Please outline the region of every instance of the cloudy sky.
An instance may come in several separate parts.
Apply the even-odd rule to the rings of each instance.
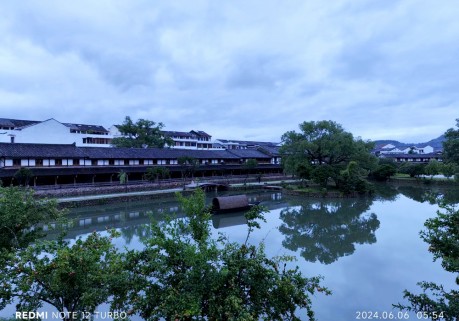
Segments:
[[[0,0],[0,118],[42,120],[54,118],[60,121],[103,125],[107,127],[122,122],[126,115],[164,122],[166,130],[188,131],[192,129],[205,130],[215,138],[278,141],[284,132],[297,129],[300,122],[315,120],[334,120],[356,136],[371,140],[391,138],[406,142],[420,142],[435,138],[454,125],[459,114],[459,3],[455,0],[344,0],[322,1],[297,0],[209,1],[202,0],[164,1],[137,0],[23,1]]]

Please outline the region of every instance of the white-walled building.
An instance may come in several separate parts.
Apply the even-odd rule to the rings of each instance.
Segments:
[[[421,147],[417,146],[403,147],[393,147],[387,148],[387,144],[379,150],[379,154],[430,154],[434,152],[434,148],[433,147],[429,145]],[[388,144],[392,147],[394,145]]]
[[[52,118],[44,121],[33,121],[9,119],[0,118],[0,142],[13,143],[21,143],[72,144],[83,147],[110,147],[111,141],[113,137],[103,126],[95,125],[78,124],[68,123],[62,123]]]

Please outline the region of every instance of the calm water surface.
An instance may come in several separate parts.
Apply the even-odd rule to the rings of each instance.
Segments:
[[[393,303],[403,302],[402,294],[404,289],[418,291],[416,283],[423,280],[444,284],[448,288],[454,284],[453,274],[444,272],[439,262],[433,262],[426,243],[418,237],[425,221],[436,214],[437,206],[424,201],[425,190],[408,187],[397,189],[383,190],[384,197],[334,200],[326,199],[307,199],[269,192],[256,192],[248,194],[252,201],[259,201],[271,210],[266,215],[267,222],[251,236],[251,243],[265,242],[268,255],[272,256],[286,254],[297,256],[297,264],[305,276],[324,276],[323,284],[334,292],[330,297],[318,293],[313,299],[313,307],[318,320],[355,320],[359,311],[383,312],[398,311],[391,308]],[[168,214],[177,213],[180,217],[181,209],[172,197],[148,202],[135,202],[75,209],[69,214],[74,218],[76,226],[68,236],[74,238],[115,225],[123,235],[115,241],[119,248],[142,249],[141,237],[148,236],[148,229],[143,225],[149,222],[149,211],[158,221]],[[243,213],[214,216],[212,222],[214,234],[224,233],[233,241],[244,242],[247,230]],[[417,320],[416,315],[411,315],[409,320]],[[208,194],[209,200],[216,195]],[[0,316],[4,315],[5,311],[0,312]]]

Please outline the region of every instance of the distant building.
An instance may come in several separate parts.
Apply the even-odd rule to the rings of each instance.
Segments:
[[[73,144],[44,144],[0,143],[0,179],[7,185],[14,183],[14,174],[22,167],[27,167],[33,172],[33,185],[66,184],[105,182],[112,182],[117,176],[120,171],[127,172],[131,180],[142,180],[148,168],[159,166],[168,168],[173,178],[178,178],[185,165],[179,164],[179,159],[184,156],[191,157],[197,160],[196,176],[199,177],[228,174],[240,175],[245,173],[245,163],[250,159],[258,160],[257,171],[264,173],[282,173],[281,166],[273,163],[272,156],[255,149],[239,150],[192,150],[165,148],[123,148],[79,147]]]
[[[218,148],[229,149],[251,149],[249,148],[255,149],[261,147],[279,147],[281,143],[271,142],[247,141],[241,140],[239,140],[215,139],[214,143],[214,147]]]
[[[175,142],[170,148],[186,149],[209,150],[214,149],[213,144],[211,140],[212,136],[203,131],[199,130],[191,130],[190,132],[170,131],[162,131],[163,135],[171,138]]]
[[[0,118],[0,143],[20,143],[43,144],[73,144],[80,147],[111,147],[112,139],[118,137],[122,136],[116,125],[112,125],[108,130],[102,126],[98,125],[79,124],[71,123],[63,123],[58,121],[53,118],[43,121],[10,119],[4,118]],[[218,139],[212,142],[212,136],[206,132],[201,130],[192,130],[188,132],[176,131],[162,131],[163,135],[169,137],[173,140],[173,144],[167,147],[175,149],[194,150],[223,150],[256,149],[261,147],[272,148],[280,147],[280,143],[236,140]],[[279,161],[274,159],[273,164]]]
[[[76,146],[97,147],[109,147],[113,137],[103,126],[82,124],[66,123],[62,123],[52,118],[44,121],[35,121],[0,118],[0,142],[15,143],[37,143],[60,144],[75,144]]]

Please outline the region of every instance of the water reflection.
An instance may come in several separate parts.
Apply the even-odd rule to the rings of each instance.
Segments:
[[[283,222],[279,228],[285,239],[282,243],[284,247],[293,251],[299,250],[302,257],[308,261],[313,262],[319,261],[324,264],[330,264],[344,256],[351,255],[355,250],[355,244],[376,243],[375,231],[379,228],[380,224],[375,213],[367,213],[373,201],[367,198],[332,200],[323,199],[319,200],[303,200],[299,206],[283,209],[279,214]]]

